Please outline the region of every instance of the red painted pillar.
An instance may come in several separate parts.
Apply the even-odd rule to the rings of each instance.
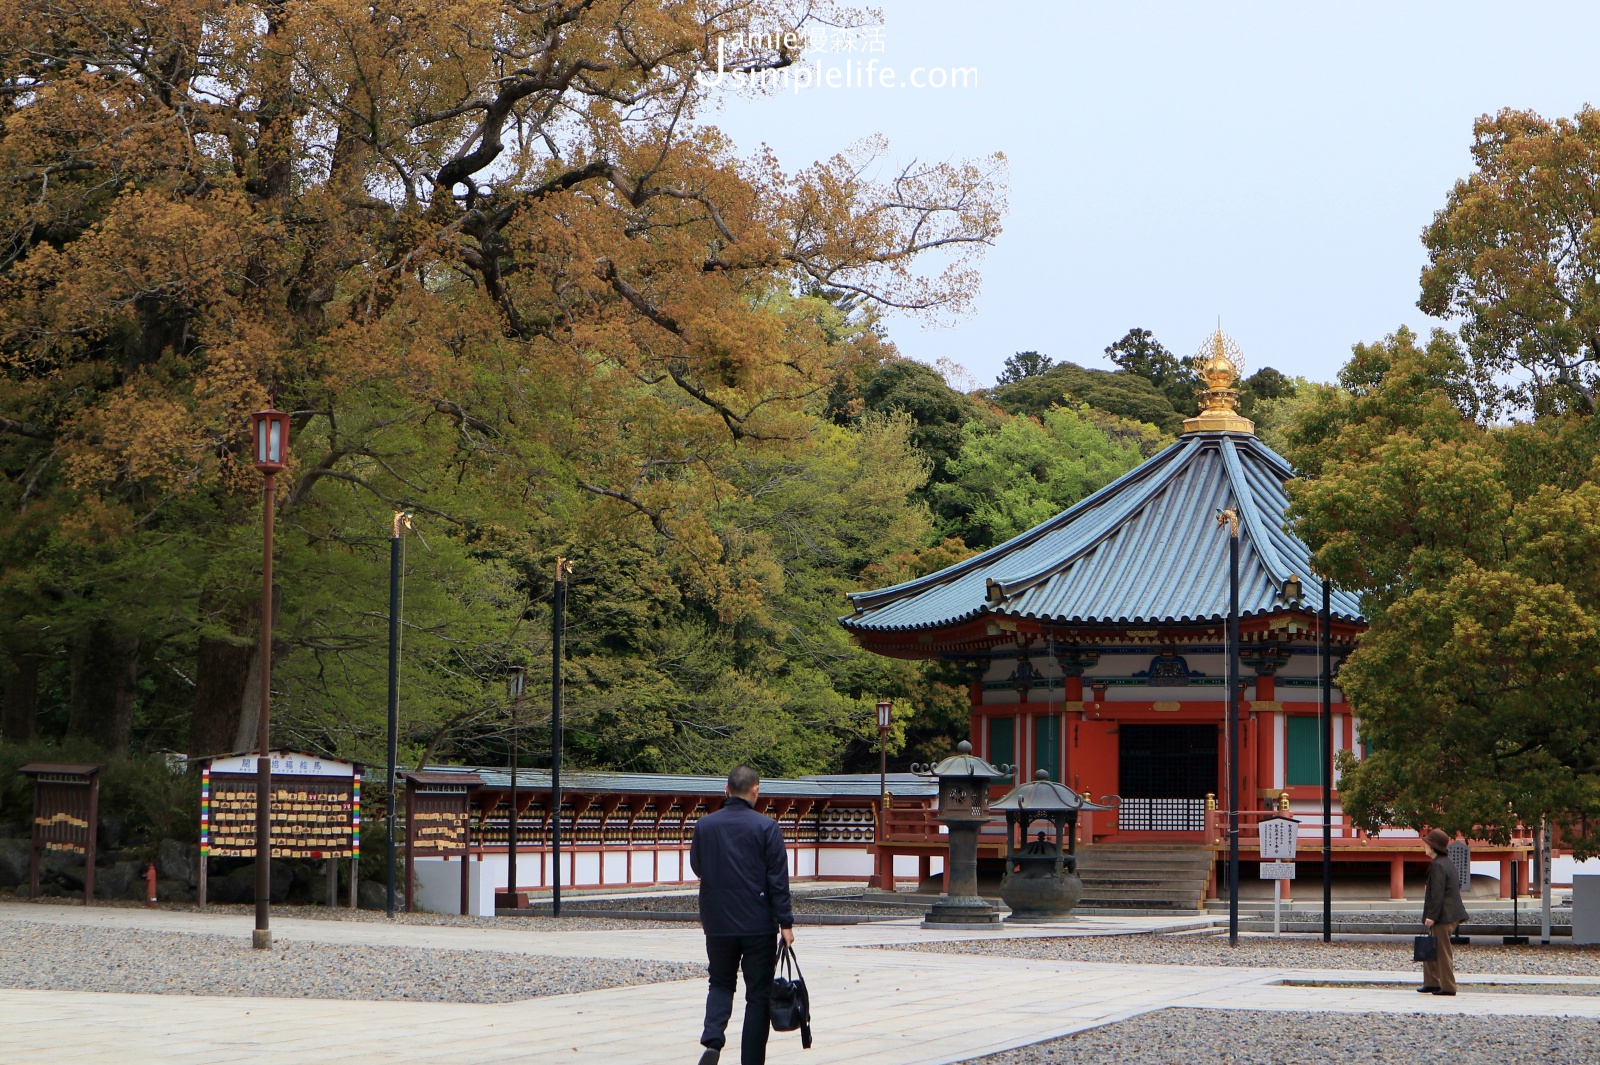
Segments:
[[[1500,858],[1500,899],[1511,899],[1511,859],[1508,855]]]
[[[1390,899],[1404,899],[1404,858],[1400,855],[1395,855],[1390,858]]]

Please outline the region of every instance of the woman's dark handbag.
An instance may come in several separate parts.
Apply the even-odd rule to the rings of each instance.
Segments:
[[[1432,934],[1414,936],[1413,957],[1414,962],[1431,962],[1437,960],[1437,942]]]
[[[789,944],[780,940],[778,966],[774,977],[770,1000],[770,1017],[773,1030],[781,1032],[800,1030],[804,1050],[812,1047],[809,998],[807,989],[792,948]]]

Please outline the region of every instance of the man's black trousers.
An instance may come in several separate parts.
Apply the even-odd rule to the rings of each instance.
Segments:
[[[769,1003],[776,962],[777,938],[774,933],[754,936],[706,936],[709,967],[709,987],[704,1030],[700,1041],[703,1046],[720,1050],[725,1046],[725,1031],[731,1015],[737,975],[742,965],[746,988],[746,1004],[741,1044],[741,1065],[764,1065],[770,1025]]]

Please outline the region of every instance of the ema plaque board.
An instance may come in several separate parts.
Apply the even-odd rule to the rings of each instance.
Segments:
[[[274,752],[269,806],[270,816],[271,858],[359,858],[360,834],[360,770],[353,764],[286,752]],[[202,768],[200,847],[202,856],[254,858],[256,854],[256,756],[220,758]]]

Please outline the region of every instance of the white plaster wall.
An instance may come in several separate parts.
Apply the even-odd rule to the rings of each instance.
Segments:
[[[873,874],[873,857],[864,849],[823,849],[820,856],[819,876],[844,876],[865,878]]]

